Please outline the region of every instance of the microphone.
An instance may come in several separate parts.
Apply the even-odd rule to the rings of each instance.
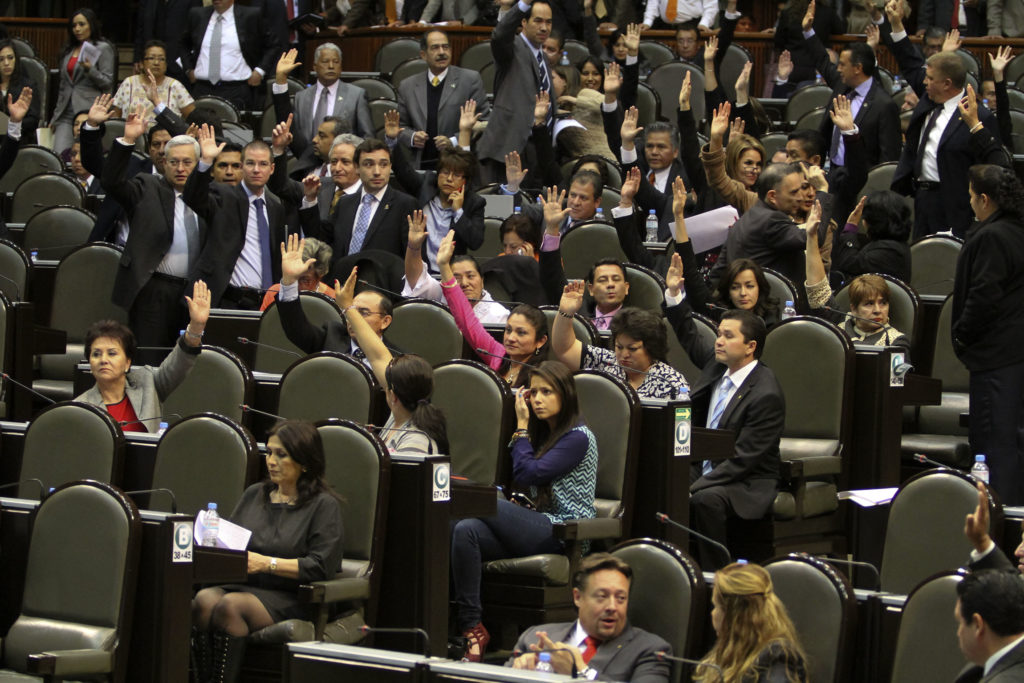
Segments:
[[[731,309],[724,307],[718,305],[710,302],[706,302],[705,307],[709,310],[723,312],[727,312],[733,309]]]
[[[939,462],[930,458],[923,454],[918,453],[913,455],[914,460],[922,464],[927,464],[940,469],[957,469]]]
[[[880,329],[886,329],[899,332],[888,323],[879,323],[869,318],[862,317],[847,311],[843,311],[839,309],[827,306],[823,306],[824,309],[858,320],[868,323],[877,327]]]
[[[575,659],[575,653],[573,649],[566,647],[562,647],[558,648],[543,648],[531,649],[527,651],[513,650],[511,654],[512,658],[514,659],[524,654],[537,654],[545,652],[551,653],[562,652],[568,652],[571,657],[571,672],[569,675],[573,678],[577,677],[577,671]]]
[[[430,640],[429,635],[424,629],[416,627],[403,628],[395,627],[372,627],[367,625],[363,625],[358,629],[364,634],[388,634],[415,635],[421,637],[423,644],[423,655],[429,657],[430,655]]]
[[[732,562],[732,557],[730,552],[726,546],[721,543],[686,526],[671,519],[667,514],[660,512],[656,512],[655,516],[658,521],[664,524],[669,524],[692,535],[722,551],[727,559],[727,564]]]
[[[65,250],[81,246],[81,242],[76,243],[72,243],[60,245],[52,245],[46,246],[34,247],[30,250],[37,253],[48,251]],[[34,208],[46,208],[50,204],[33,204]]]
[[[252,407],[246,404],[238,404],[238,407],[244,412],[250,412],[277,420],[287,420],[283,416],[263,411]]]
[[[170,414],[138,419],[130,421],[126,420],[119,421],[118,424],[122,427],[134,424],[139,424],[151,421],[164,421],[164,418],[172,417],[180,420],[182,416],[176,413],[170,413]]]
[[[157,492],[165,493],[170,498],[171,506],[171,513],[173,514],[177,513],[177,508],[175,494],[171,489],[165,488],[157,488],[153,489],[126,491],[122,492],[127,496],[131,496],[152,493],[159,493]]]
[[[285,353],[300,358],[304,356],[294,351],[268,344],[255,341],[243,336],[240,336],[236,338],[238,342],[244,345],[253,345],[270,349],[281,353]]]
[[[44,484],[40,479],[34,478],[29,478],[22,481],[0,485],[0,490],[4,490],[12,488],[19,487],[24,483],[33,482],[39,486],[40,492],[40,501],[44,498],[47,490]]]
[[[397,292],[374,284],[362,279],[357,279],[357,283],[361,284],[374,290],[387,294],[392,297],[398,299],[407,299],[409,298]]]
[[[53,405],[57,403],[55,400],[14,379],[8,373],[4,372],[5,373],[0,373],[0,377],[7,380],[16,386],[25,390],[37,397],[42,399],[49,404]]]
[[[724,675],[720,666],[710,663],[678,656],[671,655],[664,651],[657,651],[654,656],[659,660],[666,660],[679,663],[696,666],[706,667],[715,671],[718,675],[718,681],[724,682]]]
[[[873,565],[867,562],[862,561],[838,559],[825,556],[814,556],[822,561],[832,564],[839,564],[851,567],[858,567],[870,570],[870,574],[873,578],[873,581],[871,590],[876,590],[880,584],[880,575],[878,569]]]
[[[20,288],[19,283],[12,279],[0,273],[0,279],[1,279],[9,283],[14,287],[15,291],[16,300],[19,301],[21,300],[21,292]]]
[[[485,355],[522,366],[527,368],[531,368],[535,367],[525,362],[515,360],[506,355],[498,355],[485,350],[480,347],[478,347],[474,350],[479,354]]]
[[[605,365],[615,366],[627,372],[630,372],[647,376],[651,372],[641,370],[628,366],[623,365],[615,361],[602,359],[600,362]]]
[[[151,346],[139,346],[135,348],[138,350],[155,351],[169,351],[173,350],[173,347]]]

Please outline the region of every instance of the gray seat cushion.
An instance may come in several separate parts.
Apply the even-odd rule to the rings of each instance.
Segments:
[[[835,439],[801,438],[783,437],[780,442],[780,451],[782,459],[787,460],[804,459],[814,457],[834,457],[839,449],[839,441]]]
[[[483,568],[484,574],[527,576],[543,579],[547,585],[562,586],[569,584],[569,560],[565,555],[557,554],[538,554],[524,557],[497,560],[485,563]]]
[[[838,507],[837,489],[834,483],[827,482],[806,482],[804,492],[804,503],[803,514],[805,518],[818,516],[834,512]],[[797,512],[795,495],[787,491],[780,491],[777,495],[773,505],[773,517],[778,520],[791,520],[796,518]]]

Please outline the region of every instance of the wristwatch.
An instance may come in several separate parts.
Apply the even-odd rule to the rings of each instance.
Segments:
[[[272,574],[276,573],[277,568],[278,564],[278,559],[275,557],[271,557],[269,565],[270,573]]]
[[[599,673],[596,669],[587,666],[578,672],[577,675],[578,678],[583,678],[589,680],[596,680]]]

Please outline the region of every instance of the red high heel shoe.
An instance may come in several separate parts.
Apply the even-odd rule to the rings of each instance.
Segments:
[[[484,653],[490,640],[490,634],[481,622],[476,624],[473,628],[464,631],[462,635],[466,638],[466,650],[462,661],[477,662],[482,662]]]

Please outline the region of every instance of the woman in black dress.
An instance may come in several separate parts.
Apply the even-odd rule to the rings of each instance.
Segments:
[[[285,619],[305,617],[296,597],[299,584],[334,578],[342,560],[343,538],[340,500],[325,480],[325,460],[320,434],[310,422],[280,421],[271,431],[267,441],[268,479],[247,489],[228,519],[253,532],[248,547],[248,580],[246,584],[205,588],[197,593],[192,606],[194,654],[198,680],[235,681],[240,670],[247,635]]]

